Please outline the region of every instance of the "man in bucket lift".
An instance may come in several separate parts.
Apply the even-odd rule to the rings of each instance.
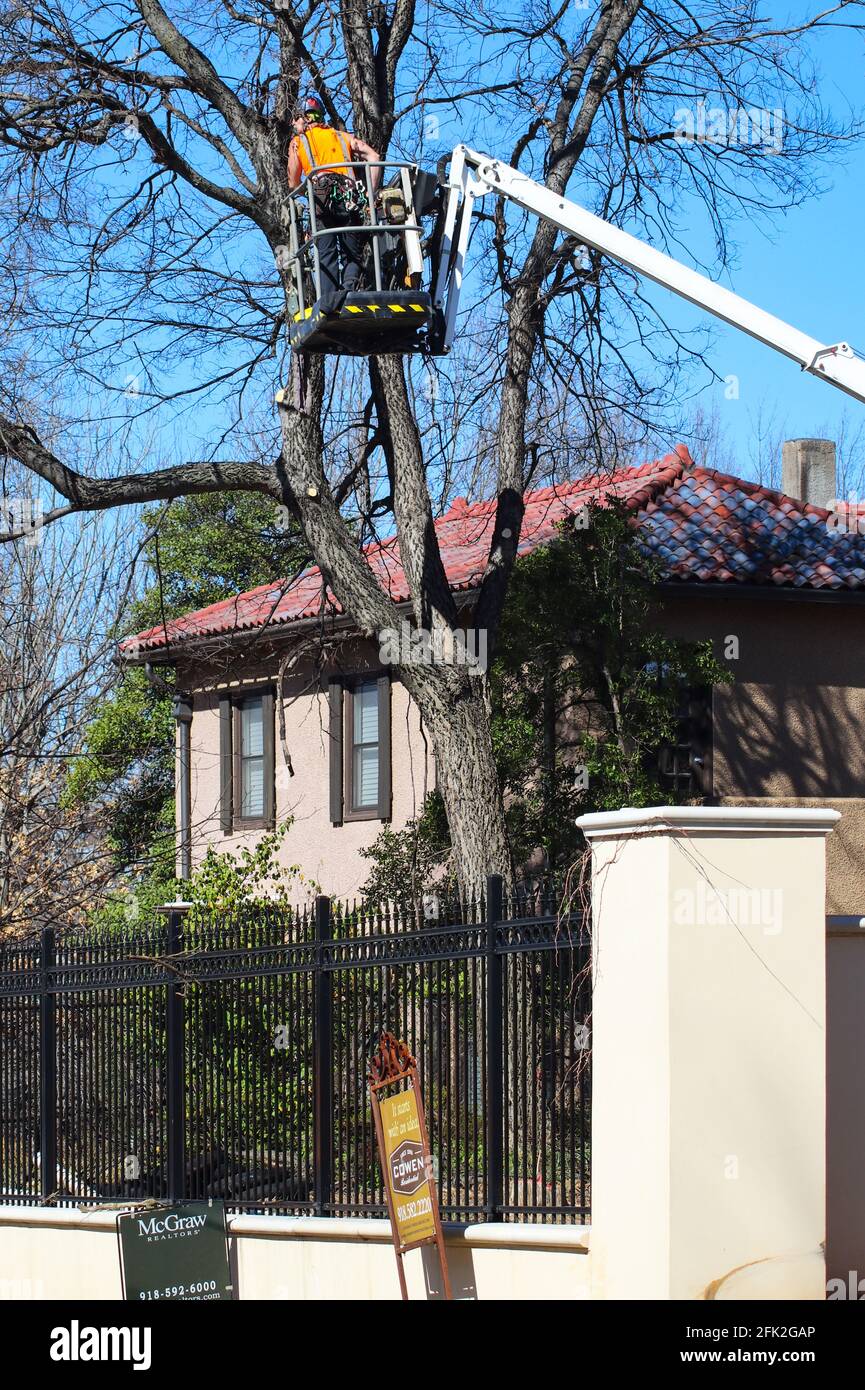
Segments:
[[[289,146],[288,181],[291,188],[296,188],[306,176],[312,175],[317,227],[331,229],[317,239],[322,295],[340,289],[351,292],[360,288],[365,233],[341,231],[341,227],[366,221],[368,213],[366,185],[348,165],[353,161],[376,162],[381,158],[376,151],[357,137],[327,124],[323,104],[316,95],[310,94],[298,110],[292,125],[296,133]],[[371,170],[372,193],[376,192],[381,172],[378,168]],[[312,171],[325,165],[338,166],[317,175]],[[345,270],[340,277],[340,252]],[[347,165],[338,165],[343,158]]]

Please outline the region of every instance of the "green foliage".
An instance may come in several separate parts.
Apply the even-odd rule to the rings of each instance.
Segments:
[[[251,493],[228,493],[175,500],[171,505],[145,508],[141,520],[151,534],[144,548],[149,580],[142,598],[133,605],[122,636],[148,628],[283,575],[290,575],[305,554],[295,526],[285,529],[278,506],[271,499]],[[113,695],[98,708],[88,731],[86,754],[68,769],[64,800],[71,806],[96,805],[103,811],[109,845],[121,870],[135,866],[155,875],[156,892],[173,876],[174,844],[174,723],[169,695],[154,690],[139,667],[122,671]]]
[[[509,592],[496,659],[491,673],[496,757],[508,805],[509,828],[517,862],[542,847],[550,863],[557,863],[578,847],[577,815],[588,811],[654,804],[670,799],[658,781],[658,748],[674,739],[681,687],[706,687],[731,679],[713,656],[710,642],[690,643],[665,636],[654,587],[661,574],[656,563],[641,553],[624,504],[589,507],[582,525],[574,521],[562,526],[556,540],[517,561]]]
[[[658,776],[658,750],[675,737],[681,687],[708,687],[731,679],[715,659],[709,642],[691,643],[665,636],[654,586],[661,576],[658,565],[641,553],[625,506],[614,501],[611,505],[589,507],[583,522],[563,525],[556,539],[519,559],[512,578],[491,676],[493,748],[506,800],[508,825],[515,863],[528,863],[540,848],[551,866],[569,860],[580,844],[575,817],[588,811],[655,804],[670,799]],[[428,800],[421,817],[398,833],[386,828],[364,854],[372,866],[363,891],[371,898],[420,894],[439,876],[450,846],[442,799],[437,793]]]
[[[320,891],[316,883],[306,877],[298,865],[287,867],[280,864],[277,857],[280,846],[293,823],[289,818],[272,831],[261,836],[252,848],[241,848],[237,855],[208,848],[202,861],[189,880],[180,886],[185,897],[206,914],[217,912],[229,914],[244,907],[290,906],[296,900],[299,887],[313,894]]]
[[[144,549],[152,581],[134,609],[128,631],[139,631],[232,596],[241,591],[290,575],[302,559],[305,552],[294,521],[288,527],[277,504],[267,497],[252,493],[228,493],[178,499],[167,510],[162,507],[145,508],[141,517],[146,528],[154,532]]]
[[[209,921],[215,913],[227,916],[251,907],[284,908],[296,904],[302,895],[320,892],[319,886],[296,865],[286,867],[279,862],[278,851],[293,822],[289,818],[271,832],[262,835],[253,847],[240,849],[238,853],[219,852],[210,847],[188,881],[179,881],[161,865],[147,876],[129,879],[93,916],[93,924],[115,931],[126,929],[138,922],[152,920],[155,909],[179,898],[191,903]]]
[[[187,980],[184,988],[187,1017],[196,1021],[186,1032],[192,1043],[186,1055],[188,1124],[205,1150],[225,1145],[225,1110],[213,1097],[213,1076],[221,1077],[222,1096],[230,1094],[244,1119],[244,1138],[250,1149],[271,1148],[274,1134],[284,1133],[288,1117],[312,1112],[312,1025],[310,1015],[292,1016],[282,990],[275,995],[261,988],[261,977],[248,976],[229,991]],[[277,856],[292,823],[287,821],[238,854],[210,850],[187,882],[156,874],[131,881],[92,916],[92,925],[110,935],[134,932],[137,926],[153,926],[157,908],[181,898],[194,906],[184,925],[193,942],[197,924],[217,925],[236,919],[232,940],[242,947],[261,944],[260,920],[249,908],[290,909],[305,894],[320,891],[296,866],[284,868]],[[131,999],[132,1015],[124,1015],[132,1036],[121,1045],[121,1054],[144,1051],[144,1071],[158,1075],[164,1058],[164,1035],[146,1001]],[[301,1133],[291,1159],[301,1174],[312,1159],[305,1151],[306,1135]],[[276,1182],[292,1182],[295,1175],[274,1170]]]
[[[173,867],[167,870],[163,864],[158,864],[149,874],[135,876],[127,875],[111,894],[90,913],[89,922],[95,929],[105,931],[109,934],[118,934],[135,929],[137,925],[152,925],[157,909],[172,901],[177,900],[187,889],[187,884],[179,885],[174,876]]]
[[[372,902],[409,900],[416,901],[431,887],[434,879],[441,885],[441,870],[447,859],[450,843],[446,814],[441,794],[435,791],[426,797],[420,816],[409,821],[401,831],[396,832],[386,825],[369,848],[361,848],[359,852],[372,866],[363,887],[363,893]]]
[[[105,809],[108,842],[120,867],[145,860],[172,872],[174,848],[174,724],[170,699],[153,690],[140,667],[123,673],[112,697],[101,706],[87,731],[86,754],[69,767],[63,799],[68,806],[101,805]]]

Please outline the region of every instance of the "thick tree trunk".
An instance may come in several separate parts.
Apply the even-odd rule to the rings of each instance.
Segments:
[[[511,866],[502,797],[493,754],[486,675],[454,663],[395,667],[418,706],[434,745],[440,790],[445,803],[458,878],[465,893],[477,893],[487,873],[511,874]],[[364,634],[379,641],[384,629],[398,630],[403,617],[380,587],[346,526],[327,484],[323,469],[321,431],[317,416],[324,376],[320,361],[310,366],[310,386],[316,409],[310,417],[282,410],[283,460],[306,539],[326,575],[331,590]],[[393,431],[403,466],[395,497],[401,557],[411,586],[417,626],[429,631],[460,626],[457,611],[446,580],[433,527],[428,492],[419,490],[418,475],[422,476],[422,456],[413,446],[417,430],[405,411],[400,364],[381,358],[390,391],[388,405],[399,428]]]
[[[510,880],[513,871],[505,821],[504,805],[493,753],[488,699],[484,680],[461,671],[439,668],[404,669],[402,677],[419,706],[424,723],[431,736],[436,759],[438,786],[447,812],[456,869],[461,889],[469,895],[478,893],[488,873],[499,873]]]

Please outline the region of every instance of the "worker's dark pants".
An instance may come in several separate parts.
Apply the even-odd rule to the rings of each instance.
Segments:
[[[348,219],[336,217],[316,204],[316,226],[334,229],[317,239],[321,278],[321,293],[342,289],[349,291],[357,289],[361,283],[364,243],[364,232],[340,232],[340,226],[360,219],[361,214],[352,214]],[[343,271],[340,275],[340,255],[343,263]]]

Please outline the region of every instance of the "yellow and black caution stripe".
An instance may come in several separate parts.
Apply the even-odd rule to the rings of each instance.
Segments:
[[[325,298],[295,315],[290,330],[291,345],[299,351],[346,353],[354,355],[386,351],[402,352],[416,350],[423,344],[418,332],[428,325],[433,312],[430,294],[416,290],[380,292],[352,292],[330,309]]]
[[[422,304],[414,303],[405,304],[388,302],[384,304],[374,303],[360,305],[352,303],[347,303],[342,312],[354,315],[389,313],[393,315],[411,313],[421,314],[426,316],[429,312],[429,307]]]

